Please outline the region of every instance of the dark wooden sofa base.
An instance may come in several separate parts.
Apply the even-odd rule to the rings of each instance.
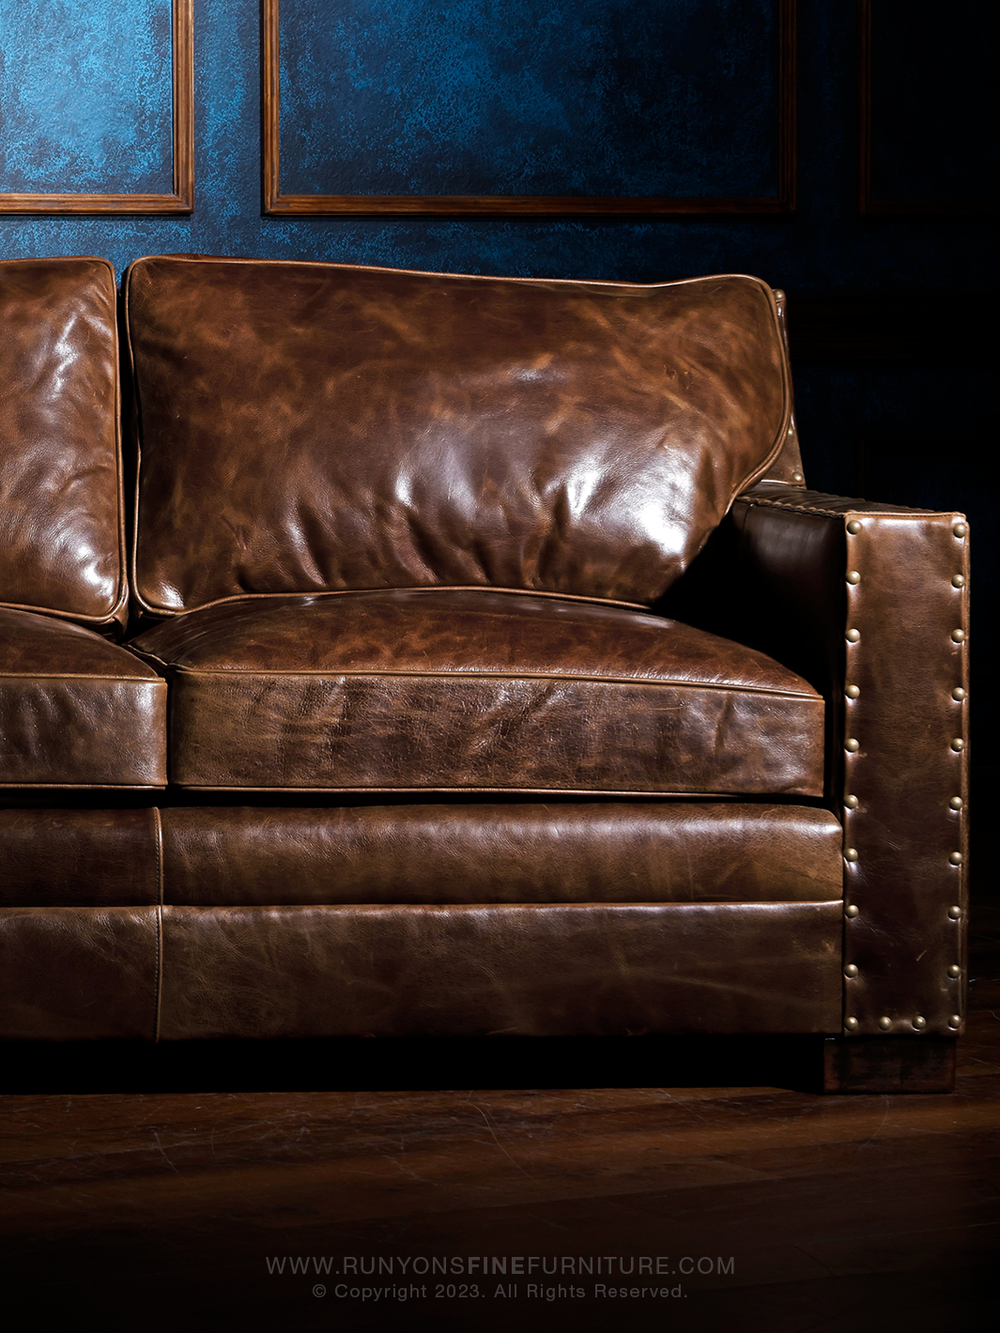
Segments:
[[[870,1094],[952,1092],[955,1086],[957,1039],[942,1036],[876,1037],[828,1037],[824,1044],[823,1088],[825,1092]]]
[[[774,1034],[755,1036],[523,1037],[486,1040],[477,1037],[403,1038],[303,1038],[261,1042],[250,1039],[189,1040],[154,1043],[142,1040],[64,1041],[0,1040],[0,1095],[92,1094],[176,1092],[323,1091],[412,1091],[474,1089],[764,1087],[790,1090],[807,1095],[942,1093],[954,1091],[955,1038],[843,1038],[832,1036]],[[855,1078],[839,1077],[853,1063]]]

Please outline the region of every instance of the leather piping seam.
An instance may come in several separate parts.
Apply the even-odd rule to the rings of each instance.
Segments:
[[[860,501],[858,506],[849,509],[837,510],[827,509],[817,505],[788,502],[769,497],[755,497],[742,495],[737,498],[740,503],[755,507],[768,507],[806,515],[813,515],[833,519],[848,519],[852,517],[882,518],[920,518],[935,517],[953,519],[955,515],[954,511],[938,511],[909,508],[868,508],[865,501]]]
[[[617,789],[599,788],[582,788],[467,785],[446,787],[429,784],[422,786],[298,786],[272,787],[228,785],[188,784],[177,782],[170,784],[184,791],[225,792],[237,795],[244,792],[323,794],[364,793],[394,794],[401,793],[454,793],[515,794],[529,796],[566,797],[603,797],[670,798],[740,803],[751,797],[762,797],[772,801],[785,797],[791,800],[816,802],[816,808],[824,809],[822,788],[810,791],[792,789],[776,793],[772,790],[723,792],[695,788],[687,790],[626,787]]]
[[[722,517],[728,514],[738,496],[744,491],[762,480],[770,469],[781,457],[788,434],[793,425],[794,412],[789,353],[786,330],[773,290],[761,280],[756,280],[768,304],[774,330],[777,335],[782,389],[782,410],[781,419],[773,442],[765,459],[744,476],[743,480],[732,486]]]
[[[442,904],[438,903],[299,903],[241,905],[237,906],[177,904],[174,909],[179,912],[212,914],[224,916],[272,912],[276,906],[283,912],[294,914],[314,913],[318,914],[391,913],[397,911],[434,916],[489,912],[530,912],[573,913],[611,912],[617,915],[632,912],[647,913],[664,910],[697,913],[720,909],[735,913],[749,906],[772,914],[786,908],[831,915],[840,908],[840,899],[782,899],[768,900],[750,899],[730,900],[668,901],[649,898],[631,901],[561,902],[469,902]]]
[[[649,292],[735,279],[750,282],[769,290],[763,280],[756,276],[737,272],[705,275],[659,283],[630,283],[608,279],[577,279],[443,272],[431,270],[399,268],[389,266],[353,264],[334,261],[181,254],[157,254],[137,257],[128,267],[127,276],[142,268],[165,260],[172,264],[200,266],[219,265],[249,265],[256,268],[271,267],[317,268],[323,271],[366,272],[400,274],[458,281],[495,282],[557,288],[610,288],[620,292],[626,291],[640,295]]]
[[[161,782],[133,783],[101,783],[79,782],[44,783],[38,782],[0,782],[0,790],[34,790],[38,789],[75,791],[86,790],[102,791],[107,790],[136,791],[158,791],[166,788],[170,783],[165,780]]]
[[[155,835],[157,887],[156,920],[157,934],[154,997],[153,1028],[153,1043],[159,1042],[162,993],[164,876],[162,821],[159,808],[153,806],[152,811],[154,819]]]
[[[606,685],[633,685],[647,688],[689,690],[758,695],[762,697],[796,699],[811,702],[824,702],[818,692],[805,692],[739,684],[679,682],[638,677],[608,677],[593,675],[561,675],[556,673],[492,672],[460,668],[448,671],[409,671],[336,669],[313,669],[294,671],[233,668],[205,668],[163,663],[165,667],[185,676],[244,676],[268,680],[273,679],[326,677],[330,679],[353,678],[386,678],[452,680],[524,680]]]
[[[555,600],[620,608],[650,614],[650,602],[637,602],[544,589],[498,587],[487,584],[424,584],[375,586],[360,588],[320,589],[304,591],[260,592],[243,592],[230,594],[191,606],[169,607],[146,601],[136,583],[136,598],[147,611],[169,617],[178,617],[234,602],[279,599],[300,602],[306,598],[313,600],[389,594],[393,593],[424,594],[459,592],[495,594]]]
[[[62,621],[69,621],[74,624],[93,625],[111,625],[117,621],[118,614],[127,604],[127,585],[123,583],[111,612],[107,614],[89,614],[69,609],[6,601],[0,602],[0,609],[10,610],[56,618]]]
[[[27,685],[45,681],[77,680],[89,682],[95,685],[118,684],[159,687],[166,684],[160,676],[127,676],[105,675],[98,672],[90,673],[50,673],[46,674],[0,670],[0,680],[24,681]]]

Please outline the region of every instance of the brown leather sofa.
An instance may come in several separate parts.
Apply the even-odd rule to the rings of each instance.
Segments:
[[[965,991],[967,526],[964,517],[835,498],[805,489],[794,423],[781,294],[746,276],[652,285],[483,278],[332,265],[192,257],[139,259],[123,278],[121,362],[114,273],[101,259],[26,260],[0,264],[0,1037],[14,1039],[815,1033],[830,1090],[950,1087]]]

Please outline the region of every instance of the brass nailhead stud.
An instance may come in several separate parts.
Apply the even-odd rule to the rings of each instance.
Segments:
[[[848,964],[844,970],[845,977],[852,978],[856,977],[858,974],[858,967],[854,964]]]
[[[860,572],[853,570],[847,573],[846,578],[847,582],[852,585],[860,584],[861,578]]]
[[[964,701],[967,693],[965,689],[959,686],[953,689],[951,696],[955,701]]]
[[[961,738],[954,738],[951,742],[951,749],[955,752],[961,752],[964,747],[964,740]]]
[[[859,1025],[857,1018],[852,1016],[847,1018],[844,1025],[847,1030],[851,1032],[857,1031]]]
[[[860,748],[860,742],[855,738],[848,738],[845,742],[845,749],[851,753],[856,753]]]
[[[845,692],[846,696],[851,699],[857,699],[860,694],[860,688],[855,684],[851,684],[846,687]]]
[[[881,1016],[878,1021],[878,1027],[885,1032],[892,1028],[892,1021],[890,1017],[886,1016]]]
[[[960,574],[956,574],[951,581],[953,587],[960,589],[964,587],[966,581],[964,576]]]
[[[852,519],[847,524],[847,530],[850,534],[855,535],[859,533],[861,529],[861,524],[857,519]]]
[[[948,1023],[950,1028],[957,1029],[961,1026],[961,1015],[953,1015],[949,1017]]]
[[[949,856],[949,860],[950,864],[957,866],[961,864],[963,859],[962,853],[958,851],[954,851]]]
[[[847,862],[852,863],[857,862],[859,858],[859,855],[856,849],[852,847],[847,847],[844,852],[844,857]]]
[[[966,523],[959,523],[954,526],[953,531],[954,535],[959,538],[963,538],[967,535],[968,527]]]
[[[916,1015],[912,1021],[913,1027],[918,1030],[924,1030],[927,1025],[926,1019],[920,1015]]]
[[[961,643],[965,641],[966,635],[965,630],[958,628],[951,632],[952,641],[956,643]]]
[[[962,809],[964,804],[963,799],[959,796],[955,796],[950,799],[949,804],[951,809],[958,811]]]
[[[953,978],[957,978],[961,976],[961,967],[957,964],[952,964],[947,969],[949,977]]]
[[[954,905],[948,909],[948,917],[953,920],[957,920],[961,918],[962,914],[962,909],[959,905]]]
[[[851,628],[846,633],[846,638],[848,642],[853,644],[858,642],[861,638],[860,631],[855,628]]]
[[[804,477],[802,473],[797,471],[793,473],[791,479],[793,483],[798,484],[804,484]]]
[[[850,919],[855,919],[859,914],[860,910],[857,905],[851,904],[846,907],[844,915]]]
[[[844,805],[847,809],[854,810],[858,808],[859,804],[859,799],[855,794],[850,794],[845,797]]]

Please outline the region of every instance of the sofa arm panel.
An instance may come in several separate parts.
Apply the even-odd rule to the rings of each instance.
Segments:
[[[967,740],[969,541],[964,515],[897,508],[766,484],[740,497],[733,515],[740,537],[741,586],[755,626],[756,646],[765,648],[810,679],[827,696],[830,734],[828,797],[842,815],[845,833],[844,1033],[956,1036],[963,1028],[967,915]]]

